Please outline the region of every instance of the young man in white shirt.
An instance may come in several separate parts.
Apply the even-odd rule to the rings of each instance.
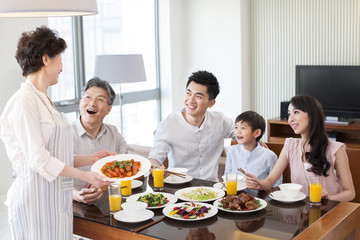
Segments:
[[[109,124],[103,123],[103,119],[110,113],[115,97],[115,93],[109,83],[100,79],[95,77],[88,81],[79,105],[80,113],[80,117],[72,124],[74,143],[74,154],[77,155],[90,154],[98,151],[98,149],[105,149],[109,151],[121,154],[122,153],[127,153],[133,150],[128,145],[115,126]],[[73,200],[74,200],[88,204],[92,204],[102,197],[102,193],[101,189],[96,190],[85,182],[76,180],[74,181]],[[79,168],[86,171],[90,171],[91,165]],[[85,193],[87,195],[80,196]]]
[[[178,167],[183,167],[189,169],[188,175],[200,179],[216,181],[219,159],[223,150],[225,138],[234,138],[234,126],[233,121],[229,118],[225,117],[222,113],[213,111],[206,111],[215,104],[215,99],[220,92],[219,84],[216,78],[212,73],[205,71],[199,71],[192,74],[189,78],[186,87],[186,92],[184,102],[186,107],[178,112],[174,112],[160,123],[155,134],[154,143],[153,147],[150,152],[149,158],[153,166],[157,166],[162,165],[167,156],[169,161],[169,168]]]

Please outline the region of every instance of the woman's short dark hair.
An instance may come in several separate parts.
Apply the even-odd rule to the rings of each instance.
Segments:
[[[42,58],[46,53],[51,59],[59,54],[61,54],[65,50],[67,46],[65,40],[59,37],[57,32],[48,28],[45,26],[41,26],[34,31],[24,32],[21,37],[18,41],[17,49],[15,57],[22,70],[22,75],[26,77],[28,75],[36,72],[40,70],[44,66]]]
[[[187,88],[192,81],[198,84],[204,85],[207,86],[207,93],[209,96],[209,100],[215,99],[219,93],[220,91],[219,83],[218,82],[216,77],[211,73],[207,71],[199,71],[192,73],[192,74],[188,79],[186,86]]]
[[[326,150],[328,146],[329,141],[325,130],[324,117],[324,113],[323,108],[321,104],[318,100],[313,97],[309,95],[298,95],[291,98],[290,104],[295,108],[307,113],[309,118],[309,133],[307,141],[308,141],[311,147],[310,152],[305,152],[305,158],[312,166],[308,171],[314,172],[315,174],[320,175],[328,176],[327,172],[330,168],[330,164],[326,157]]]
[[[109,83],[108,82],[97,77],[93,77],[95,78],[90,79],[86,84],[84,91],[85,93],[89,88],[94,87],[98,87],[103,89],[107,92],[108,96],[108,105],[112,105],[114,101],[115,97],[115,93],[113,89]]]
[[[235,119],[235,123],[240,122],[245,122],[251,126],[252,132],[257,129],[259,129],[261,130],[261,134],[256,138],[256,141],[259,142],[263,135],[265,131],[266,124],[264,118],[256,112],[254,111],[246,111],[242,113]]]

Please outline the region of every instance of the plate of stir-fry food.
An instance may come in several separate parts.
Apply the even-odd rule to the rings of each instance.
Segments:
[[[221,199],[219,199],[214,202],[214,206],[223,211],[235,213],[242,213],[258,211],[265,208],[267,206],[267,202],[265,200],[258,198],[256,198],[248,194],[244,193],[240,193],[239,195],[231,196],[227,196]]]
[[[138,155],[132,154],[121,154],[117,155],[109,156],[99,160],[92,165],[91,170],[92,171],[104,176],[111,181],[120,181],[132,179],[140,177],[146,173],[150,170],[151,164],[149,160],[144,157]]]

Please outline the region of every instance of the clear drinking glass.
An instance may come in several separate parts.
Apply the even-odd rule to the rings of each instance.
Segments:
[[[227,173],[226,176],[226,181],[227,195],[236,195],[237,193],[237,174],[233,173]]]
[[[121,194],[123,197],[127,197],[131,195],[132,193],[132,188],[131,186],[132,182],[130,178],[129,180],[121,181]]]
[[[322,187],[321,182],[321,178],[317,177],[312,177],[310,178],[309,187],[309,193],[310,205],[321,205],[321,189]]]
[[[162,166],[158,167],[155,167],[154,171],[153,172],[153,177],[154,191],[162,191],[164,187],[164,167]]]
[[[109,202],[110,214],[113,214],[121,210],[121,199],[120,188],[120,184],[118,183],[111,183],[113,184],[109,184],[108,186]]]

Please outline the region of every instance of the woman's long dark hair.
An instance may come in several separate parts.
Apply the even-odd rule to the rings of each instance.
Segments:
[[[330,164],[326,157],[326,150],[329,143],[327,135],[325,130],[324,123],[324,113],[323,108],[321,104],[318,100],[313,97],[309,95],[299,95],[293,97],[290,102],[293,107],[301,110],[304,112],[308,113],[309,121],[309,129],[308,138],[303,145],[304,149],[307,141],[311,147],[311,152],[305,152],[305,159],[313,166],[307,170],[316,173],[314,174],[328,176],[327,172],[330,168]]]

